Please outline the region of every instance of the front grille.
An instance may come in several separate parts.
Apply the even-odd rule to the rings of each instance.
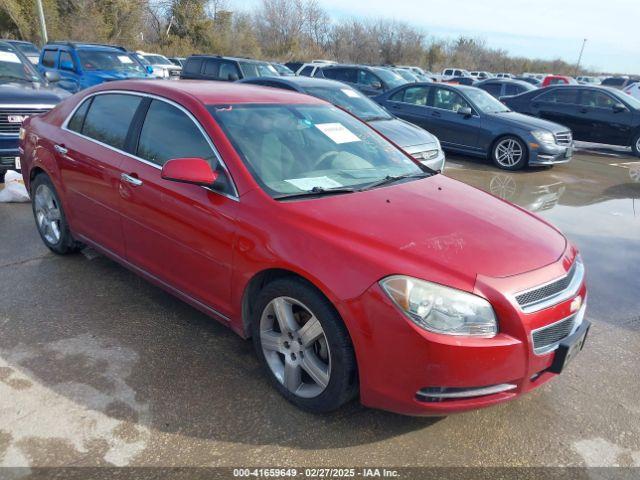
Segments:
[[[15,161],[16,157],[14,156],[10,156],[12,157],[0,157],[0,165],[5,166],[15,167]]]
[[[535,288],[526,292],[516,295],[516,300],[521,307],[527,307],[541,302],[557,295],[568,288],[575,274],[577,262],[575,262],[565,277],[538,288]]]
[[[571,146],[573,141],[572,136],[572,132],[570,131],[565,131],[567,132],[556,133],[555,135],[556,143],[557,145],[566,146]]]
[[[47,112],[51,108],[8,108],[0,106],[0,134],[18,134],[22,123],[21,118],[39,114]]]
[[[533,345],[535,353],[540,354],[550,351],[557,346],[557,344],[570,334],[573,329],[576,315],[572,315],[572,316],[550,325],[543,327],[532,332]]]
[[[419,161],[424,161],[431,160],[437,157],[439,153],[439,150],[435,149],[436,150],[431,150],[414,153],[412,154],[413,158]]]

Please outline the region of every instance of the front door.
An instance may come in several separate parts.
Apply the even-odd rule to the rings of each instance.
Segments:
[[[129,157],[120,164],[121,176],[119,191],[127,260],[174,288],[226,315],[230,314],[230,288],[233,243],[235,228],[234,220],[238,202],[228,175],[219,160],[210,141],[190,114],[178,106],[159,99],[148,99],[148,110],[140,126],[133,157]],[[161,168],[169,159],[196,157],[207,159],[222,178],[211,188],[169,181],[161,178]]]
[[[452,89],[443,87],[433,87],[428,102],[427,109],[431,118],[429,122],[429,131],[435,135],[445,146],[467,150],[477,150],[481,127],[481,119],[470,104],[457,92]],[[464,115],[458,112],[464,108],[471,108],[473,115]]]
[[[614,145],[628,145],[628,140],[631,136],[632,112],[626,109],[618,111],[614,108],[622,102],[607,93],[596,90],[582,90],[579,101],[580,105],[579,114],[579,126],[573,131],[576,139]]]

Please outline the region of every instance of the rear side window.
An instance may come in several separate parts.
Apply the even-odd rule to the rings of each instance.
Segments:
[[[207,76],[216,77],[217,79],[218,75],[220,66],[220,62],[216,60],[210,59],[206,59],[203,74]]]
[[[484,86],[480,87],[488,93],[495,97],[497,97],[501,95],[501,88],[502,88],[501,84],[495,83],[489,83],[491,84],[482,85]]]
[[[536,100],[546,102],[552,103],[567,104],[577,104],[577,90],[568,88],[556,88],[537,97]]]
[[[189,58],[186,62],[184,68],[184,73],[191,74],[199,74],[201,70],[202,60],[201,58]]]
[[[82,129],[83,134],[98,141],[119,149],[123,149],[132,119],[141,101],[141,97],[133,95],[121,94],[102,94],[94,97],[88,112],[86,115]]]
[[[409,87],[404,90],[404,95],[403,102],[419,106],[426,106],[429,92],[429,87],[421,87]]]
[[[77,132],[81,134],[84,123],[85,117],[92,100],[92,97],[83,102],[81,106],[77,109],[68,123],[67,128]]]
[[[137,155],[146,160],[161,166],[170,159],[191,157],[203,158],[211,163],[214,169],[217,163],[215,155],[202,133],[193,121],[180,109],[163,101],[152,100],[141,131],[137,149]]]
[[[518,85],[507,84],[505,90],[505,95],[517,95],[521,93],[525,90],[524,88]]]
[[[218,77],[223,80],[236,80],[240,78],[240,73],[238,67],[234,63],[228,62],[221,62],[219,69]]]
[[[57,51],[58,50],[45,50],[43,55],[42,62],[41,62],[44,67],[52,68],[55,66],[55,62]]]

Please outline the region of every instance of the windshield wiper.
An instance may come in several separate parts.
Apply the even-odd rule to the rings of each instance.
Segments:
[[[308,191],[294,193],[290,194],[286,194],[275,196],[273,197],[278,200],[283,199],[288,199],[311,196],[322,196],[345,193],[353,193],[359,191],[355,189],[347,187],[326,188],[320,187],[314,187]]]
[[[424,178],[429,177],[433,175],[433,173],[425,172],[420,172],[418,173],[407,174],[401,175],[395,175],[397,176],[388,175],[382,179],[375,182],[371,183],[359,190],[363,191],[386,185],[391,184],[404,179],[415,178]]]

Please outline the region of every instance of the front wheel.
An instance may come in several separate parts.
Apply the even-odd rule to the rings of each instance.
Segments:
[[[54,252],[60,254],[72,253],[81,250],[84,246],[83,244],[74,240],[70,231],[62,205],[54,186],[50,179],[44,174],[38,174],[31,183],[32,208],[38,231],[43,241],[48,248]]]
[[[492,159],[494,164],[500,168],[506,170],[518,170],[523,168],[527,165],[528,159],[528,152],[526,146],[523,141],[516,137],[512,136],[508,136],[499,139],[494,145],[491,154]]]
[[[286,277],[269,283],[258,295],[252,326],[253,341],[259,359],[278,391],[288,400],[302,409],[316,413],[332,411],[352,399],[357,392],[357,380],[355,356],[347,330],[330,302],[313,287],[304,281]]]
[[[634,155],[638,157],[640,157],[640,132],[638,132],[635,136],[632,143],[632,150]]]

